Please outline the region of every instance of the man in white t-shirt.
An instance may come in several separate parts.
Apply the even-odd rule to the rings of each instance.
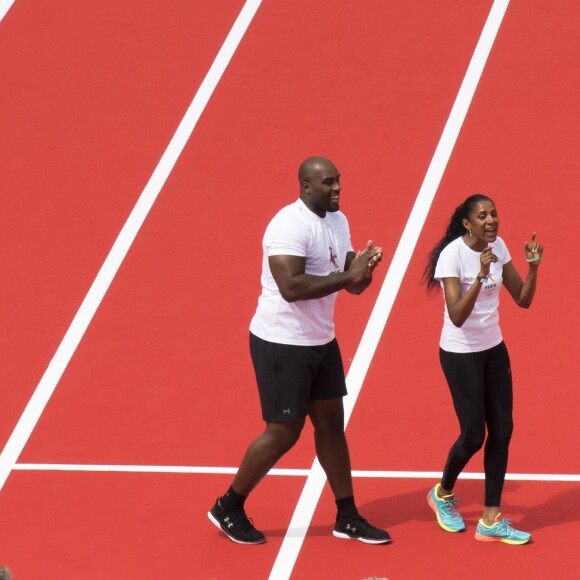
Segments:
[[[300,198],[282,209],[268,225],[263,239],[262,290],[256,312],[250,324],[250,348],[258,385],[265,429],[249,446],[231,486],[216,502],[208,514],[209,519],[236,543],[255,544],[265,542],[265,536],[255,528],[245,514],[244,505],[248,495],[275,464],[298,440],[307,416],[313,423],[317,456],[326,474],[337,505],[337,519],[333,534],[338,537],[376,544],[388,543],[392,540],[387,532],[371,525],[358,512],[354,499],[348,447],[344,432],[343,398],[346,394],[345,376],[339,348],[335,337],[333,315],[338,290],[360,295],[370,284],[374,270],[381,260],[382,252],[369,241],[363,251],[356,253],[352,249],[347,219],[339,210],[340,176],[333,163],[323,157],[310,157],[299,168]]]

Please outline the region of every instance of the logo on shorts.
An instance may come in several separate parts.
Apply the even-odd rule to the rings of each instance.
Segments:
[[[291,409],[289,408],[287,409],[282,409],[282,412],[285,416],[286,414],[290,415],[291,413]]]

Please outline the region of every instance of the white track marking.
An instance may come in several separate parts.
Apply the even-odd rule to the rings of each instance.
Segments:
[[[211,96],[260,5],[262,0],[247,0],[170,142],[121,231],[65,335],[55,354],[19,420],[0,456],[0,490],[1,490],[36,425],[76,349],[142,225],[193,131]]]
[[[0,0],[0,22],[1,22],[6,14],[9,10],[13,4],[15,0]]]
[[[366,328],[350,368],[347,380],[349,394],[345,401],[345,426],[350,417],[371,361],[391,310],[424,223],[455,144],[510,0],[495,0],[487,19],[439,142],[397,248]],[[289,578],[326,480],[325,475],[317,459],[315,459],[280,550],[271,572],[270,579],[277,580]]]
[[[188,466],[117,465],[63,464],[37,464],[17,463],[12,469],[23,471],[57,471],[80,472],[152,473],[221,475],[223,474],[232,475],[238,472],[238,467]],[[372,471],[352,470],[353,478],[401,479],[426,479],[430,480],[441,478],[442,471]],[[541,474],[508,473],[505,480],[518,481],[580,482],[580,474]],[[311,474],[309,469],[297,469],[275,468],[269,471],[268,476],[307,477]],[[485,480],[485,474],[480,472],[462,472],[458,478],[468,480]]]
[[[190,466],[163,466],[141,465],[102,465],[68,464],[35,464],[17,463],[12,469],[26,471],[73,471],[96,472],[120,472],[143,473],[162,473],[219,475],[224,474],[232,475],[237,473],[238,467]],[[268,475],[281,476],[295,476],[306,477],[310,474],[308,469],[289,469],[275,468],[268,473]]]

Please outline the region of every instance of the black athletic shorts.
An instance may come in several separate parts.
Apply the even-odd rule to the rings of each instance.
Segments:
[[[310,401],[340,398],[347,394],[344,370],[340,350],[336,339],[325,345],[319,346],[298,346],[274,343],[265,341],[250,333],[250,351],[258,385],[263,419],[269,422],[283,422],[303,420],[307,415]]]

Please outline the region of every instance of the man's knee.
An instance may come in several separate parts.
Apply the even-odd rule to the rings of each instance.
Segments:
[[[286,452],[293,447],[300,437],[304,422],[290,422],[286,423],[267,423],[266,430],[266,434],[279,448],[282,452]]]
[[[312,401],[309,410],[309,416],[314,428],[318,432],[326,432],[339,433],[344,431],[344,408],[342,399],[329,399],[331,400]]]

